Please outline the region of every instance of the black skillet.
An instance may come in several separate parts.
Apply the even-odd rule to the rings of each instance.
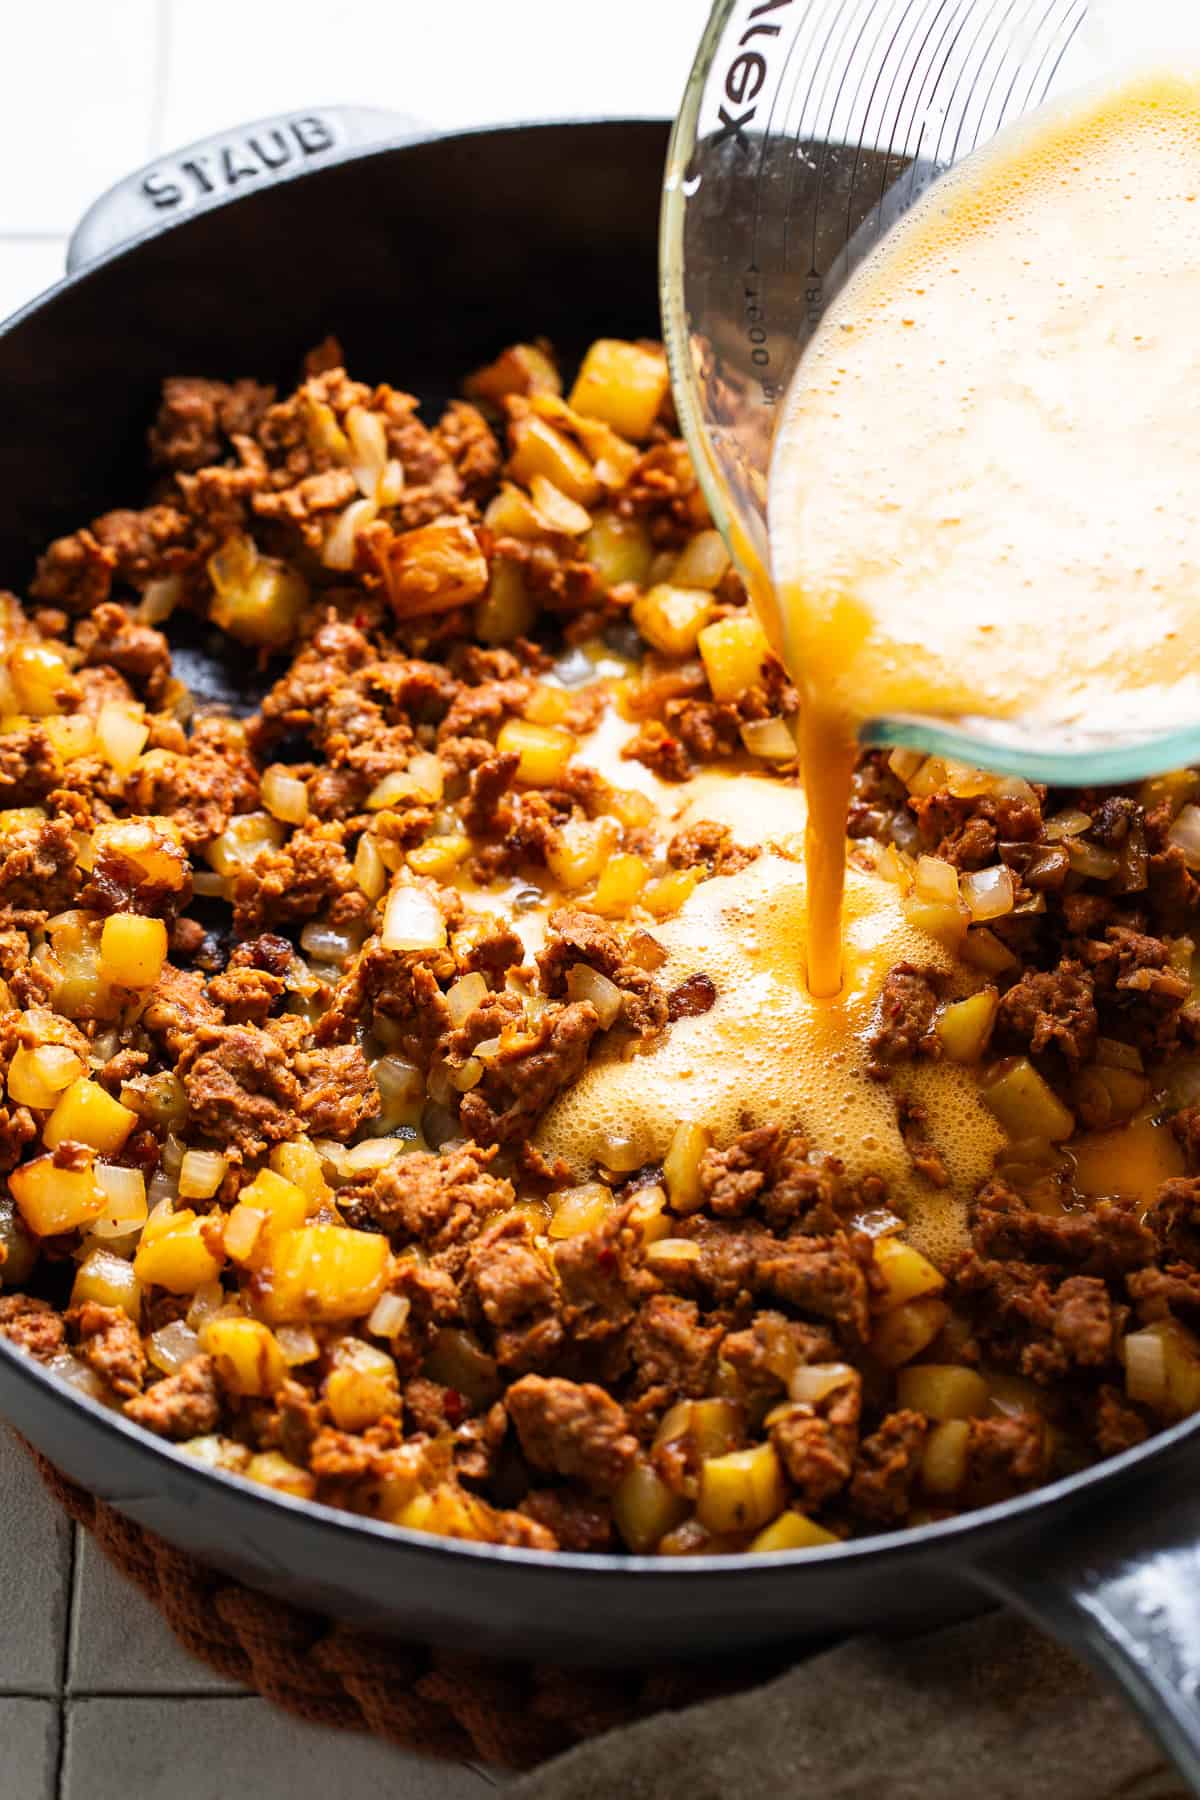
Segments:
[[[547,124],[424,138],[388,115],[327,110],[268,121],[191,148],[122,184],[88,213],[70,249],[72,277],[0,328],[0,377],[6,422],[0,449],[0,584],[23,590],[38,545],[145,489],[144,437],[162,377],[181,372],[294,380],[301,352],[334,329],[357,376],[390,379],[435,403],[453,391],[460,375],[511,340],[546,333],[568,354],[595,336],[656,332],[655,220],[668,127],[658,120]],[[1200,1781],[1200,1510],[1188,1485],[1200,1472],[1200,1422],[1183,1424],[1119,1458],[1020,1500],[937,1525],[808,1554],[678,1560],[529,1553],[422,1537],[272,1494],[211,1470],[65,1387],[0,1339],[0,1411],[65,1473],[165,1539],[278,1595],[383,1629],[484,1651],[630,1664],[683,1655],[714,1656],[863,1629],[932,1627],[998,1599],[1013,1603],[1117,1678],[1198,1792]],[[201,693],[247,704],[250,674],[197,648],[181,672]]]

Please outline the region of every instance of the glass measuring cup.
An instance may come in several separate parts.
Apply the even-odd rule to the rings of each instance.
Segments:
[[[830,302],[884,234],[946,170],[1031,109],[1147,56],[1200,52],[1200,20],[1189,0],[716,0],[700,46],[668,154],[660,248],[664,327],[681,424],[712,512],[754,597],[769,584],[766,514],[767,475],[775,420],[798,362]],[[899,715],[867,722],[863,741],[921,749],[1033,779],[1070,785],[1126,781],[1200,759],[1200,726],[1055,738],[1006,720],[946,720]]]

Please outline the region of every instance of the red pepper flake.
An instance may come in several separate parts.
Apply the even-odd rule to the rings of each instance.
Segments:
[[[596,1265],[604,1273],[612,1273],[617,1265],[617,1257],[615,1251],[609,1246],[604,1246],[599,1249],[596,1255]]]
[[[466,1403],[463,1395],[458,1391],[452,1388],[447,1388],[444,1393],[443,1400],[443,1410],[448,1421],[452,1426],[456,1426],[461,1422],[467,1411]]]
[[[368,628],[370,621],[369,616],[365,610],[360,609],[356,614],[353,621],[356,628],[363,630]]]

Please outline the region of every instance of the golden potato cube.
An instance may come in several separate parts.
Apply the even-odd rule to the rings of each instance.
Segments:
[[[543,476],[570,499],[585,507],[596,504],[603,491],[590,463],[578,447],[544,419],[535,416],[516,420],[510,427],[511,452],[506,471],[514,480],[528,485],[536,474]]]
[[[706,1459],[701,1466],[696,1516],[704,1526],[715,1533],[758,1531],[779,1515],[786,1503],[787,1492],[783,1474],[773,1445],[767,1444]]]
[[[687,1502],[673,1491],[657,1474],[649,1463],[639,1458],[630,1468],[612,1497],[612,1515],[618,1532],[625,1545],[636,1554],[646,1554],[654,1550],[661,1538],[681,1522],[688,1512]]]
[[[520,758],[516,773],[518,781],[537,786],[550,786],[561,777],[576,747],[576,740],[572,733],[560,727],[536,725],[521,719],[509,719],[502,727],[497,738],[497,750],[502,754],[516,752]]]
[[[925,932],[950,951],[956,953],[966,938],[970,919],[967,909],[961,902],[949,903],[924,900],[914,893],[906,897],[903,903],[903,911],[907,922],[917,930]]]
[[[923,1449],[921,1469],[922,1484],[927,1493],[942,1498],[950,1498],[960,1490],[966,1478],[970,1425],[964,1417],[954,1417],[937,1424],[928,1435]]]
[[[95,736],[100,753],[119,776],[125,777],[133,771],[150,735],[150,729],[141,706],[134,703],[110,702],[102,706],[96,720]]]
[[[361,1339],[351,1337],[340,1340],[333,1352],[335,1366],[324,1382],[324,1396],[337,1428],[351,1432],[363,1431],[386,1415],[399,1410],[398,1374],[394,1359],[380,1348]]]
[[[96,855],[112,854],[135,864],[150,882],[178,895],[190,878],[189,858],[183,847],[179,827],[174,821],[152,816],[142,816],[98,824],[93,833],[93,848]]]
[[[999,1007],[999,995],[996,989],[989,987],[961,1001],[946,1006],[935,1021],[935,1030],[945,1055],[949,1060],[962,1064],[974,1064],[981,1060],[989,1042]]]
[[[385,548],[383,571],[392,609],[402,618],[421,616],[473,603],[488,591],[489,567],[473,527],[462,516],[445,515],[424,526],[396,535]]]
[[[762,683],[769,646],[760,623],[750,611],[738,613],[704,626],[697,639],[698,648],[714,699],[720,702],[734,701],[749,689]]]
[[[639,518],[626,518],[613,511],[606,510],[596,513],[583,547],[584,555],[597,571],[597,585],[601,594],[606,594],[613,588],[628,581],[640,586],[647,581],[654,551],[646,526]]]
[[[246,1478],[301,1500],[312,1500],[316,1493],[316,1481],[310,1473],[291,1462],[278,1451],[267,1451],[254,1455],[242,1472]]]
[[[975,1371],[959,1365],[922,1364],[902,1369],[897,1379],[898,1402],[901,1407],[921,1412],[938,1421],[966,1419],[986,1413],[989,1401],[989,1389],[983,1378]]]
[[[572,709],[572,695],[563,687],[544,682],[535,685],[524,706],[523,717],[531,722],[543,725],[563,725]]]
[[[693,869],[673,870],[647,884],[640,897],[640,904],[658,918],[666,918],[677,912],[690,896],[702,878],[701,870]]]
[[[1011,950],[987,927],[979,926],[970,929],[962,942],[960,953],[963,961],[986,974],[1003,975],[1018,967],[1018,960]]]
[[[701,530],[690,539],[677,559],[672,574],[672,580],[685,587],[698,587],[714,591],[718,589],[731,567],[732,559],[719,531],[712,527]]]
[[[269,1229],[272,1233],[294,1229],[303,1224],[308,1212],[308,1200],[304,1191],[295,1183],[271,1168],[261,1170],[248,1185],[241,1189],[238,1198],[240,1203],[267,1215]]]
[[[95,1178],[91,1161],[79,1169],[59,1167],[53,1156],[47,1155],[23,1164],[13,1170],[8,1179],[10,1190],[26,1226],[37,1236],[51,1236],[83,1226],[98,1216],[104,1208],[105,1195]]]
[[[330,1189],[324,1175],[321,1155],[308,1140],[297,1140],[275,1145],[270,1154],[270,1168],[302,1191],[311,1209],[329,1198]]]
[[[241,534],[229,540],[208,560],[207,569],[215,592],[210,609],[213,622],[239,641],[266,648],[282,646],[291,640],[308,597],[308,584],[297,571],[277,559],[261,556],[250,538]]]
[[[31,1049],[22,1044],[15,1050],[9,1070],[7,1087],[11,1100],[17,1104],[50,1111],[56,1104],[63,1090],[84,1073],[84,1062],[67,1044],[47,1043]]]
[[[695,650],[700,632],[710,619],[713,608],[712,595],[705,590],[660,583],[634,599],[631,611],[633,622],[647,643],[666,656],[687,657]]]
[[[590,904],[590,909],[609,917],[619,917],[625,914],[635,902],[645,886],[648,870],[644,859],[632,853],[621,853],[610,858],[600,873]]]
[[[21,712],[38,717],[51,716],[67,710],[70,704],[80,696],[80,686],[60,651],[45,643],[26,641],[16,645],[8,654],[7,667]]]
[[[505,644],[529,632],[535,621],[538,609],[536,602],[530,594],[520,564],[499,555],[491,563],[488,591],[477,604],[474,616],[474,634],[483,642],[490,645]]]
[[[700,1166],[705,1154],[712,1144],[712,1135],[706,1126],[682,1120],[676,1127],[664,1163],[664,1176],[670,1205],[676,1213],[686,1214],[698,1210],[703,1203],[700,1181]]]
[[[67,1141],[85,1144],[105,1155],[114,1156],[122,1147],[137,1121],[137,1114],[114,1099],[97,1082],[80,1077],[65,1091],[43,1129],[43,1142],[49,1150]]]
[[[505,349],[495,361],[472,374],[464,384],[465,394],[497,405],[509,394],[531,395],[535,393],[561,394],[561,383],[555,363],[546,349],[536,344],[517,344]]]
[[[408,851],[406,859],[408,864],[417,874],[439,880],[446,880],[471,852],[471,839],[460,832],[431,837]]]
[[[572,409],[584,416],[599,419],[624,436],[639,442],[649,437],[670,384],[665,353],[623,340],[597,339],[586,354],[568,399]]]
[[[210,1246],[215,1234],[212,1221],[200,1218],[189,1208],[168,1216],[146,1241],[151,1222],[145,1227],[134,1261],[135,1272],[144,1286],[160,1286],[176,1294],[192,1293],[219,1277],[222,1262]]]
[[[263,1277],[262,1309],[271,1323],[284,1323],[318,1319],[331,1321],[362,1316],[369,1312],[385,1286],[390,1254],[387,1239],[380,1235],[334,1225],[310,1225],[282,1232],[273,1244],[271,1264]]]
[[[270,1328],[253,1318],[229,1316],[210,1319],[200,1331],[201,1348],[214,1359],[219,1379],[227,1390],[234,1395],[267,1397],[273,1394],[287,1377],[288,1367],[281,1347]]]
[[[1055,1143],[1070,1138],[1075,1128],[1075,1118],[1026,1057],[1002,1062],[982,1084],[983,1098],[1011,1139],[1046,1138]]]
[[[875,1264],[885,1286],[883,1307],[890,1309],[922,1296],[939,1293],[945,1288],[945,1280],[933,1264],[912,1246],[895,1237],[882,1237],[875,1240],[873,1248]]]
[[[102,979],[117,985],[135,988],[150,988],[159,980],[168,952],[168,934],[164,920],[120,912],[105,919],[101,935],[99,968]]]
[[[106,1250],[98,1248],[91,1251],[78,1267],[71,1292],[70,1305],[75,1308],[88,1300],[107,1307],[122,1309],[136,1325],[140,1319],[142,1289],[134,1268],[129,1261]]]
[[[561,826],[546,848],[546,863],[552,877],[559,886],[573,891],[583,888],[598,876],[616,845],[618,834],[613,821],[603,816],[596,820],[571,820]]]
[[[754,1538],[749,1547],[751,1553],[765,1553],[817,1548],[837,1544],[840,1540],[805,1515],[793,1510],[784,1512]]]
[[[240,1265],[248,1267],[264,1264],[267,1254],[266,1214],[239,1202],[231,1210],[225,1220],[223,1242],[226,1255]]]
[[[64,762],[92,754],[95,746],[96,730],[91,718],[81,713],[48,716],[43,719],[43,727],[58,757]]]
[[[949,1318],[949,1309],[942,1301],[932,1298],[918,1298],[906,1302],[885,1313],[875,1328],[870,1347],[875,1357],[887,1367],[898,1367],[914,1359],[935,1339]]]

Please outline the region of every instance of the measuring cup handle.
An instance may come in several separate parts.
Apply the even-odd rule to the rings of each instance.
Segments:
[[[183,215],[223,204],[254,188],[281,183],[318,165],[338,161],[356,148],[432,134],[430,128],[408,115],[367,107],[329,106],[273,115],[202,139],[167,154],[117,182],[90,206],[70,239],[66,261],[71,274],[150,231],[170,224]]]

